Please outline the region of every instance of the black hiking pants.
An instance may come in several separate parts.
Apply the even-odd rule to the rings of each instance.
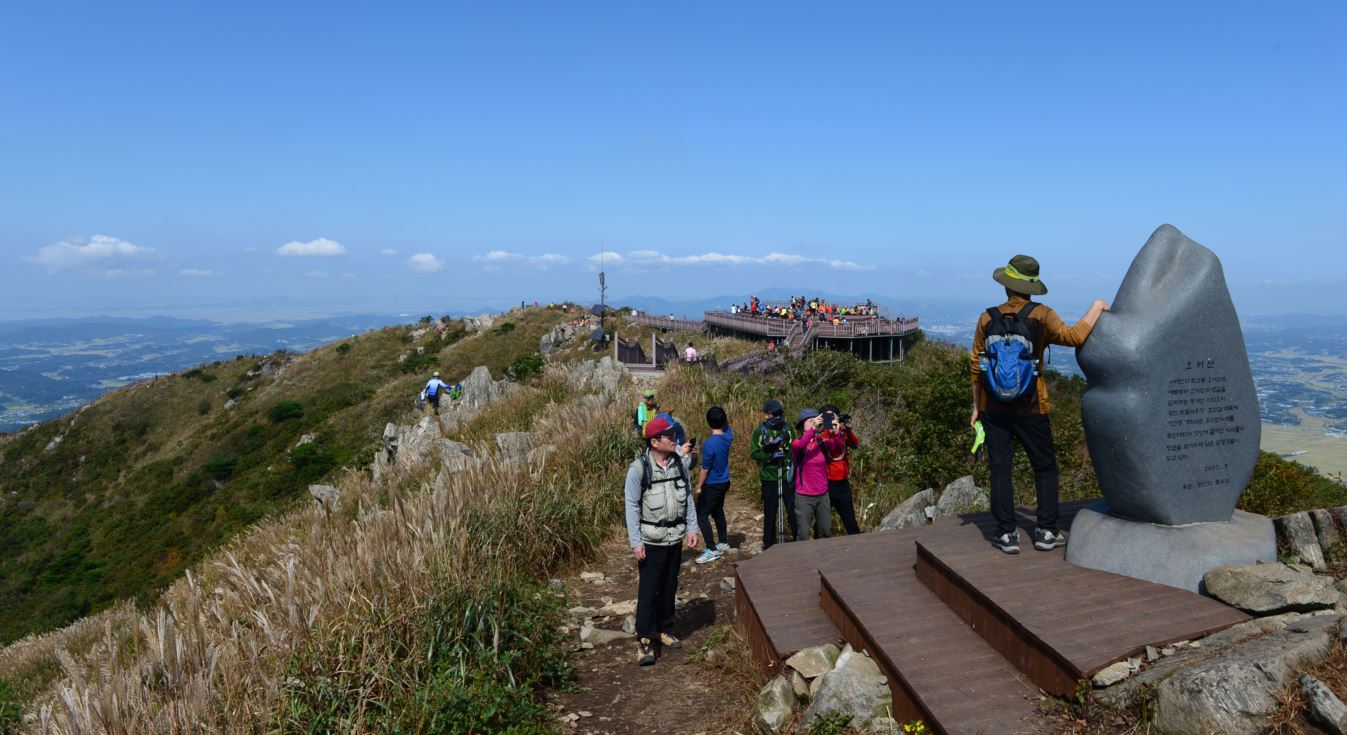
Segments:
[[[639,577],[636,616],[636,627],[637,637],[657,642],[660,632],[671,632],[675,617],[675,599],[682,556],[682,544],[667,546],[645,544],[646,559],[638,562]]]
[[[860,533],[855,514],[852,489],[848,477],[840,480],[828,480],[828,493],[832,509],[837,512],[842,524],[846,531],[847,535],[856,535]]]
[[[785,514],[789,524],[792,539],[799,539],[798,523],[795,511],[795,491],[792,482],[783,478],[779,483],[775,480],[762,480],[762,499],[764,511],[763,528],[763,550],[782,540],[777,538],[776,530],[780,508],[780,501],[778,497],[778,485],[785,501]]]
[[[427,401],[432,408],[432,412],[437,416],[439,412],[440,400],[440,392],[427,395]]]
[[[1059,511],[1059,475],[1049,415],[1013,416],[983,413],[980,416],[985,430],[991,483],[991,510],[996,523],[998,535],[1013,532],[1016,527],[1015,522],[1012,471],[1014,448],[1013,440],[1018,440],[1023,447],[1033,468],[1037,503],[1037,526],[1046,530],[1057,530]]]
[[[696,509],[699,528],[703,535],[707,549],[715,549],[718,540],[728,544],[726,517],[724,511],[724,500],[731,484],[727,483],[705,484],[696,500]],[[714,520],[714,530],[711,524]]]

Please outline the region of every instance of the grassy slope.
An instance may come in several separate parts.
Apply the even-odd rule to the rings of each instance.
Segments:
[[[563,317],[557,311],[531,309],[512,313],[488,335],[464,338],[460,324],[454,323],[443,339],[432,330],[413,343],[411,326],[374,331],[300,355],[241,357],[110,393],[79,412],[43,424],[0,444],[0,624],[0,643],[57,627],[128,597],[147,600],[197,559],[246,527],[304,497],[306,486],[346,464],[367,462],[385,423],[405,413],[427,372],[437,365],[451,382],[463,378],[477,365],[487,365],[497,377],[517,357],[537,350],[540,337]],[[300,415],[289,418],[273,411],[284,401],[297,402]],[[292,453],[301,435],[318,435],[312,447]],[[406,353],[418,368],[408,373],[398,358]],[[262,362],[280,369],[257,375]],[[231,410],[222,408],[231,396],[237,403]]]

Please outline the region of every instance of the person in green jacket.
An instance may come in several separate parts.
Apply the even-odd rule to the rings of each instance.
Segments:
[[[777,399],[769,399],[763,405],[764,419],[752,432],[750,443],[750,457],[759,464],[763,507],[763,551],[784,538],[784,524],[789,521],[792,540],[799,538],[798,523],[794,512],[795,496],[791,475],[790,444],[794,437],[791,427],[784,419],[784,407]]]
[[[658,405],[655,399],[655,391],[651,389],[647,389],[643,391],[643,398],[642,402],[638,404],[635,417],[635,428],[643,435],[645,425],[659,413]]]

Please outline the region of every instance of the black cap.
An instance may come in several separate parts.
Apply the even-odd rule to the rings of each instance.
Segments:
[[[780,415],[784,412],[784,408],[781,402],[775,399],[768,399],[763,406],[763,411],[766,413],[776,415]]]

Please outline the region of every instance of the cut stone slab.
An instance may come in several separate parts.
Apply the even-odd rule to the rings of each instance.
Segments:
[[[1204,580],[1206,591],[1212,596],[1235,607],[1255,615],[1263,615],[1331,608],[1337,603],[1340,595],[1332,578],[1305,574],[1293,570],[1280,563],[1224,566],[1205,573]]]
[[[1086,440],[1103,495],[1117,516],[1141,522],[1169,525],[1228,521],[1251,476],[1258,456],[1261,431],[1258,403],[1241,328],[1217,256],[1168,224],[1156,229],[1134,260],[1108,312],[1104,312],[1076,357],[1089,383],[1081,404]]]
[[[1296,558],[1316,569],[1323,569],[1326,565],[1325,558],[1321,549],[1311,516],[1306,512],[1299,512],[1278,517],[1274,519],[1277,534]]]
[[[1104,502],[1080,510],[1073,521],[1065,557],[1068,562],[1083,567],[1111,572],[1201,593],[1203,577],[1208,570],[1223,566],[1276,561],[1276,541],[1272,522],[1266,517],[1235,510],[1228,522],[1173,526],[1135,522],[1115,516]]]
[[[835,644],[825,644],[824,645],[803,649],[788,658],[785,662],[785,666],[798,672],[807,679],[813,679],[822,675],[833,669],[840,655],[840,651]]]
[[[990,510],[990,502],[988,492],[975,486],[972,476],[964,476],[946,486],[940,496],[936,505],[937,515],[946,516],[985,511]]]
[[[1277,706],[1279,695],[1300,665],[1322,659],[1330,648],[1339,620],[1335,615],[1302,618],[1273,633],[1240,644],[1217,655],[1177,671],[1155,687],[1155,713],[1153,722],[1156,732],[1166,735],[1188,735],[1192,733],[1229,733],[1233,735],[1254,735],[1264,730]]]
[[[883,530],[914,527],[925,525],[930,521],[924,509],[937,503],[935,489],[929,488],[915,494],[900,503],[881,520],[878,529]]]
[[[1311,675],[1302,675],[1300,682],[1302,695],[1307,703],[1311,719],[1317,722],[1334,735],[1347,735],[1347,706],[1321,681]]]

